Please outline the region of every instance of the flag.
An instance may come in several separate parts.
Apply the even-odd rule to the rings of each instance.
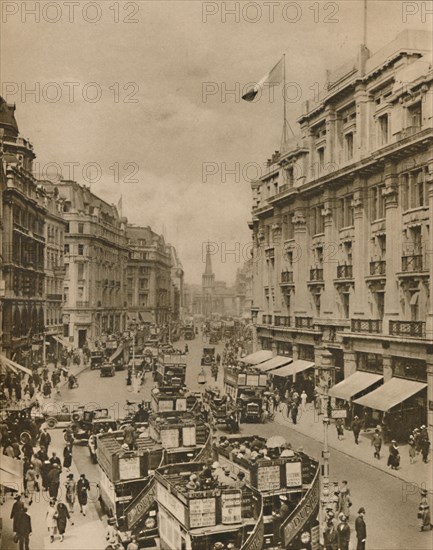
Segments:
[[[117,205],[117,209],[119,213],[120,217],[122,217],[122,197],[123,199],[122,194],[119,200]]]
[[[269,73],[264,76],[260,81],[249,89],[242,97],[243,100],[250,102],[254,100],[258,93],[267,83],[271,85],[280,85],[283,79],[283,56],[272,69]]]

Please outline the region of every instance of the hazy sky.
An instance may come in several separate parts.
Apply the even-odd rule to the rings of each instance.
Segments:
[[[333,69],[355,54],[362,39],[362,1],[324,2],[242,2],[156,1],[115,2],[111,0],[95,2],[20,2],[2,1],[1,64],[2,96],[17,105],[16,117],[22,134],[33,142],[41,173],[54,173],[61,165],[64,178],[72,176],[81,183],[91,183],[91,189],[109,202],[117,203],[123,195],[123,213],[133,223],[151,225],[177,247],[189,282],[200,282],[203,269],[201,244],[207,240],[215,242],[213,264],[217,277],[231,281],[251,240],[247,222],[251,215],[251,193],[248,179],[254,179],[272,152],[279,148],[282,126],[282,95],[276,91],[273,101],[268,93],[255,103],[240,101],[243,85],[259,80],[286,53],[288,82],[293,82],[293,101],[289,106],[289,118],[293,129],[303,101],[309,97],[317,85],[323,86],[326,68]],[[432,2],[369,1],[367,46],[374,52],[407,28],[431,30],[432,16],[424,11],[432,8]],[[240,242],[240,257],[224,255],[224,250],[232,250]]]

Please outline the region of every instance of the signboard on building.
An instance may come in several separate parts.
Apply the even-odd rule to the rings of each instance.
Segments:
[[[302,486],[302,467],[301,462],[287,462],[285,466],[286,474],[286,487],[298,487]]]
[[[195,446],[196,444],[196,430],[195,426],[190,426],[188,427],[183,427],[182,430],[182,437],[183,445],[184,447],[189,446]]]
[[[161,412],[166,412],[173,411],[173,401],[171,400],[159,400],[158,405],[158,411]]]
[[[345,418],[347,417],[347,410],[343,409],[335,409],[331,410],[331,417],[332,419]]]
[[[119,457],[118,468],[119,466],[119,479],[122,480],[136,479],[140,478],[140,456],[134,456],[132,457]]]
[[[161,443],[164,448],[175,448],[179,447],[179,431],[176,427],[176,429],[161,429]]]
[[[186,411],[187,409],[187,403],[186,398],[178,398],[180,399],[176,399],[176,405],[175,410],[178,411]]]

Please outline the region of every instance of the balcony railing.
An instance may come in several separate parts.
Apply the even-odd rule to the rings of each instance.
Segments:
[[[47,294],[46,296],[47,300],[54,301],[62,301],[63,299],[63,298],[62,294]]]
[[[386,274],[386,261],[384,260],[378,260],[376,261],[371,261],[370,264],[370,274],[371,276],[384,275]]]
[[[262,319],[263,324],[268,325],[272,325],[272,315],[264,315],[263,314]]]
[[[412,337],[425,338],[425,333],[426,323],[421,321],[395,321],[389,320],[389,334],[396,336],[408,336]]]
[[[341,265],[337,266],[337,278],[340,279],[349,279],[353,278],[353,266],[351,265]]]
[[[410,255],[402,256],[402,272],[418,272],[423,270],[423,259],[422,254],[417,254],[415,255]]]
[[[378,319],[351,319],[351,332],[372,333],[382,333],[382,320]]]
[[[310,271],[310,281],[323,281],[323,268],[311,268]]]
[[[76,307],[79,308],[85,308],[89,307],[90,303],[89,301],[76,301]]]
[[[291,321],[289,316],[275,316],[275,326],[289,327],[291,325]]]
[[[293,283],[293,272],[291,271],[283,271],[281,274],[281,283],[284,284]]]
[[[295,327],[298,328],[312,328],[313,326],[313,318],[311,317],[297,316],[295,318]]]

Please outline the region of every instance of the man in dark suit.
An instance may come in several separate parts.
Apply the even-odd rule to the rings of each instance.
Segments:
[[[29,550],[29,538],[32,532],[31,518],[27,512],[27,507],[24,507],[21,514],[18,517],[16,533],[18,538],[19,546],[19,550]]]
[[[355,527],[357,539],[357,550],[365,550],[365,546],[367,533],[365,519],[364,521],[365,510],[362,506],[358,511],[358,515],[355,521]]]
[[[13,521],[13,530],[16,534],[17,528],[19,517],[22,512],[24,508],[24,503],[22,499],[20,494],[15,495],[15,503],[13,504],[11,512],[10,517]]]
[[[338,515],[340,522],[337,527],[338,545],[339,550],[349,550],[351,531],[349,526],[347,523],[347,517],[342,513]]]

